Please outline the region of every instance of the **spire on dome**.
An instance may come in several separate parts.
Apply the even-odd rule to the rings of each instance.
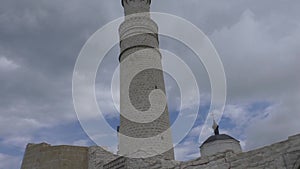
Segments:
[[[214,119],[213,122],[213,126],[212,127],[214,130],[215,135],[219,135],[219,126],[215,121]]]
[[[216,122],[214,117],[214,113],[212,113],[213,117],[213,124],[212,129],[213,127],[214,133],[215,135],[219,135],[219,126]]]

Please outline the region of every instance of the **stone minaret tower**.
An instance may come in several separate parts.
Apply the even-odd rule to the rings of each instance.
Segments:
[[[120,65],[120,112],[119,143],[119,154],[136,158],[143,158],[161,154],[165,159],[174,159],[174,153],[170,127],[169,115],[167,105],[161,59],[161,54],[159,50],[158,33],[158,28],[156,24],[150,17],[149,13],[151,0],[121,0],[125,11],[125,21],[121,24],[119,29],[120,37],[120,44],[121,52],[119,57]]]

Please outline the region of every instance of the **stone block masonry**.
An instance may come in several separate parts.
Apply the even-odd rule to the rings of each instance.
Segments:
[[[118,156],[113,154],[98,146],[88,147],[64,146],[52,146],[46,143],[38,144],[28,144],[23,160],[21,169],[116,169],[114,168],[123,169],[201,169],[300,169],[300,134],[288,138],[288,140],[277,143],[258,149],[247,152],[238,153],[236,154],[230,151],[210,156],[202,157],[186,162],[182,162],[171,160],[165,160],[162,158],[132,159]]]
[[[42,144],[28,144],[25,153],[21,167],[21,169],[87,169],[88,167],[88,160],[87,156],[88,152],[88,147],[67,146],[63,145],[59,146],[52,146],[48,144],[44,143],[40,143]]]
[[[197,159],[185,162],[180,162],[169,160],[155,159],[157,160],[149,159],[127,159],[129,160],[127,168],[141,169],[143,168],[152,169],[156,169],[160,168],[165,169],[300,169],[300,134],[291,137],[290,136],[288,140],[270,145],[265,147],[247,152],[241,153],[236,154],[230,151],[225,152],[210,156],[205,157],[201,157]]]
[[[88,148],[88,162],[89,166],[88,169],[102,169],[104,165],[110,162],[115,160],[115,159],[119,158],[119,156],[114,154],[110,152],[109,152],[103,148],[98,146],[93,146]]]
[[[161,58],[162,58],[159,48],[158,31],[158,26],[151,18],[149,13],[150,9],[151,0],[122,0],[122,4],[124,8],[125,18],[124,22],[119,26],[120,44],[120,54],[119,58],[120,62],[120,114],[119,139],[119,155],[137,158],[142,158],[150,157],[162,154],[164,159],[174,159],[174,154],[172,138],[170,129],[169,111],[168,113],[167,103]]]

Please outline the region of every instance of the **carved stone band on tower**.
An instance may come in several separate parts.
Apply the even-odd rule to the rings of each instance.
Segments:
[[[169,115],[167,105],[161,59],[161,54],[159,50],[158,31],[157,24],[151,18],[149,13],[150,9],[151,0],[122,0],[122,4],[125,12],[125,21],[121,24],[119,29],[120,37],[120,46],[121,50],[119,58],[120,62],[120,112],[119,143],[119,149],[118,153],[121,155],[137,158],[149,157],[158,155],[162,155],[166,159],[174,159],[174,153],[170,126]]]

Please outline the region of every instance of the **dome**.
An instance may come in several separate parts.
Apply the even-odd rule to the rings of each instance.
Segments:
[[[202,147],[204,144],[218,140],[234,140],[238,142],[239,142],[239,141],[232,137],[226,134],[221,134],[219,135],[215,135],[211,136],[205,141],[203,143],[200,147]]]
[[[228,135],[224,134],[216,135],[211,136],[205,141],[203,143],[200,147],[201,156],[209,156],[214,155],[218,153],[229,151],[231,151],[235,153],[239,153],[242,152],[241,145],[240,147],[239,141],[232,137]]]

